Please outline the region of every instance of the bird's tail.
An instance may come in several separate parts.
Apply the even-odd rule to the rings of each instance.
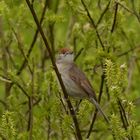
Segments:
[[[93,98],[88,99],[90,100],[90,103],[91,101],[102,115],[107,123],[109,123],[109,119],[108,118],[102,110],[100,106],[97,101]]]

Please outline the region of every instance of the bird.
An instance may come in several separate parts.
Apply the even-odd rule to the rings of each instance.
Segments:
[[[74,56],[73,51],[69,48],[61,48],[59,52],[59,54],[56,60],[56,65],[60,74],[64,85],[66,89],[68,95],[74,98],[79,99],[86,99],[90,101],[102,115],[107,123],[109,123],[109,119],[108,118],[103,111],[100,106],[97,100],[96,94],[90,82],[83,71],[74,63]]]

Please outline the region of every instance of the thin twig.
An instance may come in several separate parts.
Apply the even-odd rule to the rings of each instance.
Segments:
[[[120,5],[118,6],[120,6],[126,10],[128,12],[132,14],[134,14],[134,12],[132,10],[128,9],[129,8],[125,6],[118,1],[114,1]]]
[[[2,49],[2,57],[3,65],[3,69],[4,71],[3,72],[5,76],[7,75],[8,67],[8,57],[5,46],[4,45],[4,39],[2,42],[3,49],[2,47],[3,51]],[[5,87],[5,98],[7,98],[10,94],[9,89],[9,85],[11,85],[7,82],[3,83],[5,84],[4,89]]]
[[[9,51],[10,45],[11,45],[13,40],[11,38],[6,45],[5,48],[10,60],[14,67],[15,69],[16,67],[16,66],[15,62],[12,57],[11,54],[10,49]]]
[[[113,22],[111,30],[111,33],[113,33],[115,28],[117,17],[118,7],[118,3],[115,4],[115,9]]]
[[[77,42],[77,37],[75,35],[73,38],[73,51],[74,55],[75,55],[77,51],[77,46],[76,48]]]
[[[24,94],[26,96],[29,98],[29,96],[22,86],[17,82],[16,81],[12,81],[12,79],[6,77],[0,74],[0,78],[3,79],[1,80],[7,83],[14,83],[20,90],[21,88],[21,90]]]
[[[51,48],[53,56],[54,58],[55,56],[55,42],[54,44],[55,40],[54,33],[54,28],[55,22],[51,23],[49,23],[49,31],[50,35],[49,33],[49,39],[51,44]],[[56,2],[54,9],[54,13],[56,14],[58,10],[58,6],[60,1],[59,0],[57,1]],[[50,4],[51,0],[48,2],[48,6],[50,9],[51,3]]]
[[[94,21],[90,14],[88,9],[85,3],[84,4],[84,0],[81,0],[81,2],[86,12],[88,17],[92,24],[96,32],[97,37],[101,45],[103,50],[105,50],[105,47],[102,41],[98,31],[97,29]]]
[[[28,124],[27,131],[29,131],[29,140],[32,140],[32,136],[33,124],[33,107],[32,103],[33,105],[32,100],[32,95],[31,95],[28,100],[29,114],[28,120]]]
[[[140,48],[140,46],[136,46],[136,47],[130,49],[116,56],[119,58],[123,56],[128,54],[128,53],[132,52],[137,49]]]
[[[20,89],[21,89],[21,90],[28,99],[29,97],[29,95],[28,94],[22,86],[17,82],[15,82],[13,81],[14,84]]]
[[[75,62],[80,55],[84,49],[85,48],[81,48],[78,52],[74,58],[74,60]]]
[[[124,118],[125,118],[126,126],[127,128],[129,126],[128,119],[127,119],[125,110],[122,104],[120,99],[118,99],[118,103],[122,111]]]
[[[106,93],[108,101],[110,100],[109,88],[106,82],[105,83]]]
[[[136,10],[135,12],[133,8],[133,11],[131,10],[127,7],[122,4],[118,1],[114,1],[119,4],[119,7],[120,5],[123,9],[132,14],[137,18],[138,22],[140,22],[140,18],[138,14],[137,15]]]
[[[134,0],[131,0],[133,10],[134,14],[137,18],[140,24],[140,15],[137,13],[135,5]]]
[[[29,111],[28,127],[28,129],[27,129],[29,132],[29,140],[32,140],[33,126],[33,104],[34,90],[34,60],[33,63],[33,67],[31,73],[32,84],[31,85],[32,92],[30,96],[28,101]]]
[[[119,109],[121,120],[123,124],[123,126],[125,129],[126,130],[127,130],[127,126],[125,121],[124,118],[121,107],[119,102],[118,100]]]
[[[41,99],[40,97],[37,101],[36,99],[36,102],[33,102],[32,106],[34,107],[35,106],[39,104],[41,100]],[[25,101],[20,104],[22,105],[26,105],[28,103],[29,106],[29,98],[28,101]],[[29,112],[29,110],[27,110],[26,113],[27,115]],[[33,101],[34,101],[34,97],[33,96]]]
[[[102,73],[101,78],[100,90],[98,100],[99,104],[100,103],[102,94],[103,92],[103,87],[105,79],[105,75],[103,71],[103,75]]]
[[[98,111],[98,110],[96,107],[94,114],[91,125],[90,124],[90,128],[88,132],[87,138],[89,138],[93,128],[93,126],[97,117]],[[99,94],[98,99],[98,103],[100,103],[103,90],[104,81],[105,77],[104,74],[102,74],[101,79],[100,91]]]
[[[3,81],[7,83],[7,82],[10,83],[14,83],[20,90],[21,88],[21,90],[24,94],[26,96],[29,98],[29,96],[22,86],[18,83],[20,82],[12,81],[12,79],[6,77],[0,74],[0,78],[3,78]]]
[[[46,49],[47,49],[50,56],[51,61],[53,65],[54,69],[59,81],[64,94],[64,96],[66,100],[69,110],[75,126],[77,138],[80,140],[82,140],[81,132],[80,131],[78,122],[75,112],[71,103],[68,97],[68,95],[64,85],[60,74],[57,67],[52,54],[51,50],[45,35],[42,28],[40,24],[37,16],[34,10],[34,9],[31,4],[29,0],[26,0],[26,2],[30,10],[36,24],[41,35],[45,45]]]
[[[38,36],[39,31],[37,27],[37,29],[35,33],[31,44],[26,56],[24,60],[16,74],[16,75],[20,75],[22,71],[25,67],[28,61],[27,61],[29,58],[35,44]],[[41,16],[40,22],[40,26],[42,23],[47,9],[47,0],[45,1],[45,5]],[[9,92],[10,92],[11,87],[12,89],[13,84],[12,82],[9,86],[9,90],[8,88]]]
[[[111,0],[109,0],[109,1],[105,8],[101,14],[101,15],[96,24],[96,28],[97,28],[101,21],[107,11],[108,11]]]
[[[68,112],[65,105],[61,96],[61,93],[59,91],[59,99],[66,113],[67,115],[68,113]]]
[[[12,30],[16,38],[18,43],[18,47],[21,53],[26,61],[27,62],[28,62],[28,59],[25,54],[23,48],[23,44],[21,40],[20,35],[16,32],[14,28],[12,26]],[[31,73],[32,73],[29,63],[26,64],[28,64],[28,67]]]
[[[32,42],[26,56],[27,59],[29,59],[30,55],[35,44],[38,36],[39,31],[38,28],[37,28],[34,35]],[[47,0],[45,1],[45,5],[41,15],[40,24],[41,25],[43,21],[47,8]],[[17,75],[21,75],[20,74],[25,66],[26,66],[27,62],[27,61],[25,58],[17,73]]]
[[[119,109],[121,117],[122,122],[125,130],[127,131],[129,126],[128,119],[126,115],[125,109],[124,108],[122,104],[120,99],[118,97],[117,101],[118,100]],[[127,136],[129,140],[133,140],[133,136]]]
[[[47,140],[50,140],[50,136],[51,128],[51,122],[50,118],[51,120],[50,115],[47,119],[48,125],[47,136]]]

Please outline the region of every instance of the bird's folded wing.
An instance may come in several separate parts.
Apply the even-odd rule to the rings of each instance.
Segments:
[[[71,68],[69,70],[69,75],[71,79],[75,82],[75,85],[76,83],[78,87],[79,86],[89,97],[93,97],[96,101],[96,96],[94,91],[89,81],[86,77],[84,73],[74,64],[72,64]]]

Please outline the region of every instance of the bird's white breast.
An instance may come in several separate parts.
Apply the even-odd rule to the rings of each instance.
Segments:
[[[81,94],[83,92],[84,92],[71,78],[69,75],[69,70],[70,66],[59,63],[60,64],[57,64],[58,69],[60,73],[65,87],[69,96],[71,96],[75,98],[85,98],[86,94],[85,93]]]

